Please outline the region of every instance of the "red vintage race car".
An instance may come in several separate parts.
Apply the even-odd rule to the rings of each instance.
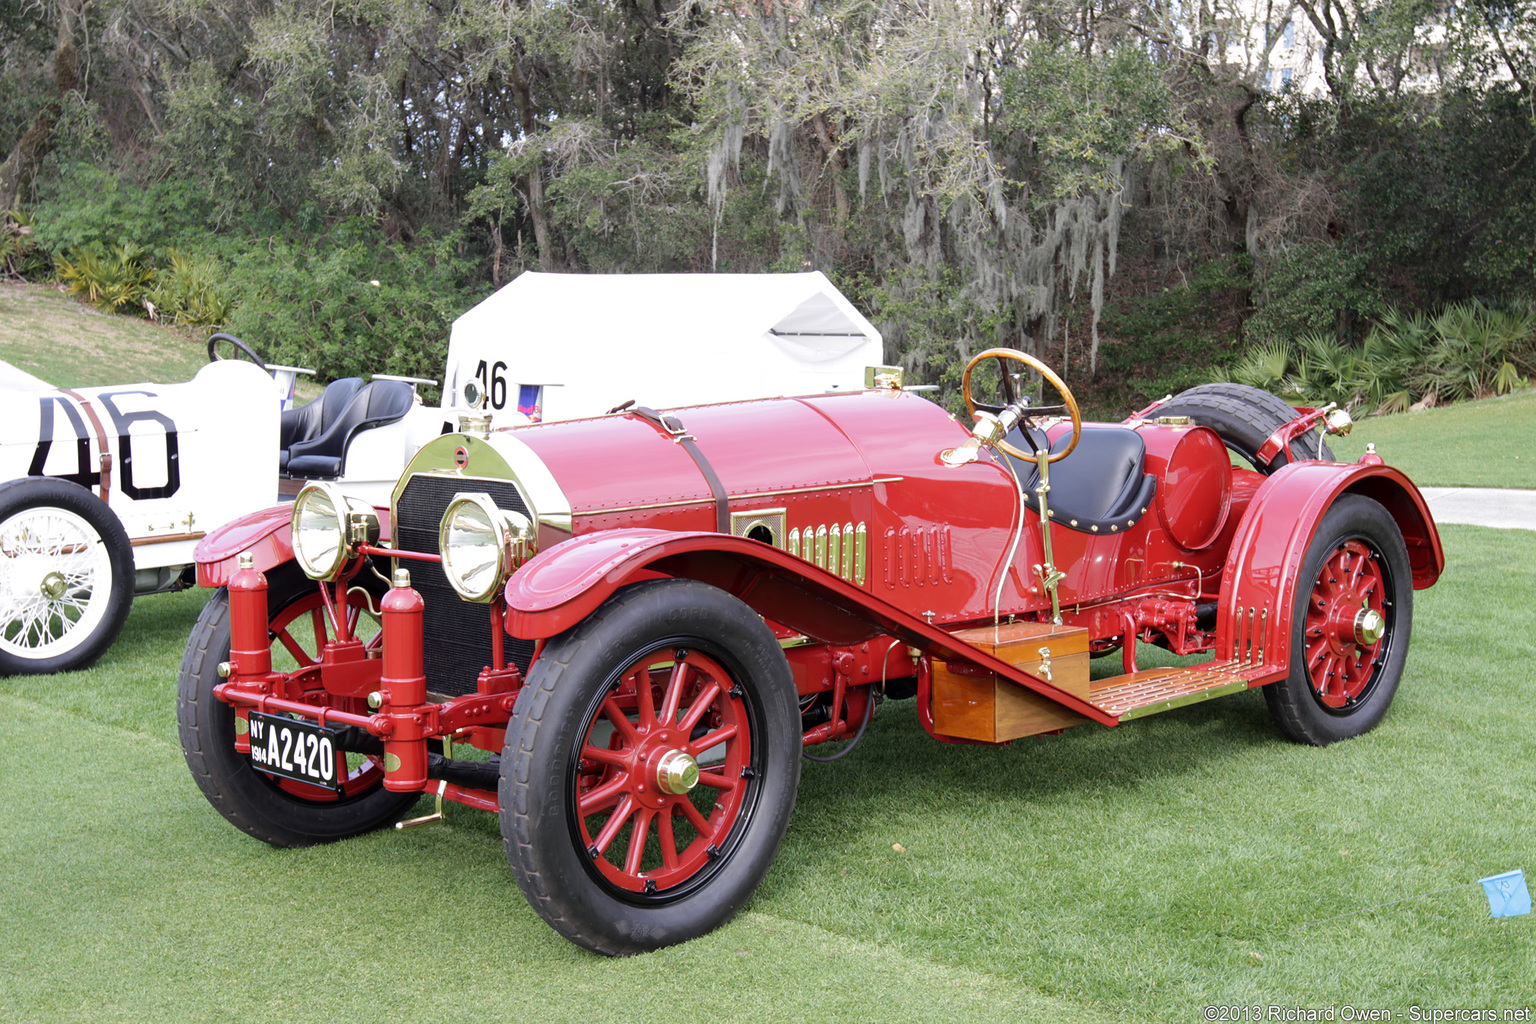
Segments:
[[[748,899],[774,859],[794,803],[803,751],[829,741],[857,744],[882,699],[916,699],[921,724],[939,741],[996,744],[1089,722],[1104,726],[1259,686],[1283,734],[1319,746],[1371,730],[1387,711],[1407,659],[1413,590],[1434,584],[1444,564],[1437,532],[1418,489],[1373,453],[1354,465],[1334,462],[1317,429],[1343,430],[1348,418],[1230,384],[1198,387],[1117,424],[1083,424],[1069,390],[1050,370],[1020,352],[996,349],[973,359],[964,377],[974,428],[889,378],[856,392],[654,411],[635,407],[590,420],[444,434],[413,457],[385,510],[348,497],[333,484],[312,484],[292,507],[240,519],[202,542],[198,579],[218,589],[193,632],[181,669],[177,707],[186,761],[210,802],[236,827],[279,847],[339,839],[398,822],[422,794],[498,814],[511,870],[533,908],[568,939],[605,954],[637,953],[702,935],[729,919]],[[1137,641],[1200,657],[1173,667],[1138,667]],[[1111,671],[1089,673],[1097,654]]]

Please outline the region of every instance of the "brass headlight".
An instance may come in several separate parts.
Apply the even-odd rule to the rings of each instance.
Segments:
[[[295,501],[291,519],[293,544],[297,559],[308,576],[317,580],[334,580],[349,559],[355,555],[358,544],[376,544],[381,533],[376,510],[365,502],[347,497],[334,483],[314,482],[303,487]]]
[[[492,600],[512,573],[534,554],[535,545],[532,523],[517,511],[499,509],[488,493],[459,494],[447,507],[440,524],[439,545],[444,573],[453,588],[466,600],[483,603]]]

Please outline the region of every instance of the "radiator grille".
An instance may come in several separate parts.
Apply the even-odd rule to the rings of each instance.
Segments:
[[[428,690],[453,697],[475,692],[478,674],[491,661],[491,632],[488,606],[464,601],[450,585],[439,563],[411,561],[404,563],[411,573],[413,586],[424,598],[424,655]],[[459,493],[487,493],[500,508],[514,510],[528,517],[528,508],[516,486],[509,481],[467,480],[455,477],[415,475],[407,483],[400,496],[394,518],[394,542],[402,550],[438,554],[438,528],[446,507]],[[534,642],[506,637],[506,657],[526,673],[533,653]]]

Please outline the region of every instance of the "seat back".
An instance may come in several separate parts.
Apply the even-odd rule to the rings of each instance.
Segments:
[[[1145,444],[1139,434],[1126,426],[1084,426],[1077,447],[1065,458],[1051,465],[1048,501],[1052,522],[1086,533],[1116,533],[1132,526],[1150,509],[1156,486],[1156,478],[1145,473]],[[1034,462],[1013,458],[1013,464],[1032,506],[1037,500],[1039,474]],[[1008,438],[1010,443],[1027,450],[1034,448],[1016,429]],[[1066,449],[1071,434],[1064,434],[1050,447],[1053,453]]]
[[[401,420],[414,404],[414,389],[408,384],[400,381],[376,380],[363,385],[353,394],[342,411],[328,428],[313,438],[295,443],[289,449],[290,455],[287,466],[289,475],[310,478],[336,478],[343,474],[347,449],[358,432]]]
[[[301,406],[286,410],[281,414],[280,437],[279,471],[286,470],[293,443],[314,439],[331,426],[346,407],[349,400],[364,385],[360,377],[346,377],[328,383],[319,397]]]

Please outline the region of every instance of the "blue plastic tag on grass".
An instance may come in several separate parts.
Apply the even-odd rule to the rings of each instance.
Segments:
[[[1492,917],[1516,916],[1528,914],[1532,912],[1532,898],[1522,870],[1517,870],[1479,880],[1486,892]]]

